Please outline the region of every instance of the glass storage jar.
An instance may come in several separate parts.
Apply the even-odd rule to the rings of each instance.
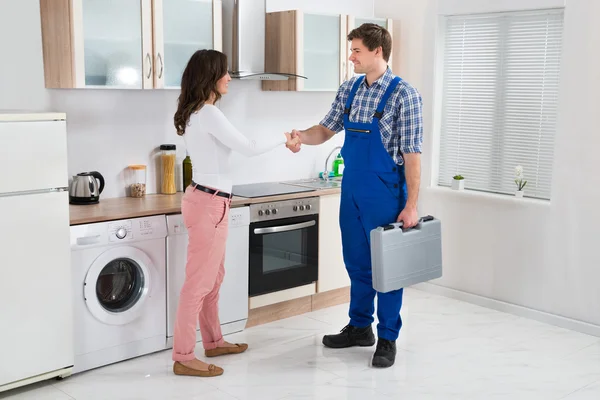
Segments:
[[[161,154],[161,162],[162,176],[161,193],[166,194],[175,194],[176,192],[175,172],[176,166],[176,145],[172,144],[164,144],[160,146]]]
[[[138,198],[144,197],[146,193],[146,165],[129,165],[130,175],[130,196]]]

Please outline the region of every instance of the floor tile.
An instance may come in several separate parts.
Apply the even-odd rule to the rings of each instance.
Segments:
[[[0,392],[0,399],[23,400],[28,400],[32,399],[41,400],[72,400],[73,398],[51,385],[52,380],[46,382],[36,383],[28,386],[15,389],[5,392]]]

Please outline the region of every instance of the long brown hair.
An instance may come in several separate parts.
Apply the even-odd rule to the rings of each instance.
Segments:
[[[181,91],[178,101],[178,108],[174,115],[174,124],[177,130],[178,135],[183,135],[192,113],[198,111],[211,96],[215,95],[215,101],[219,100],[221,96],[217,89],[217,81],[227,74],[227,56],[221,52],[214,50],[198,50],[191,57],[183,73],[181,83]]]

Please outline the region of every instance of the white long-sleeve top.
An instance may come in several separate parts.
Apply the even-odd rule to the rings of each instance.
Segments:
[[[231,193],[232,187],[231,169],[229,163],[231,152],[235,151],[247,156],[255,156],[269,151],[286,142],[285,134],[275,135],[272,139],[259,143],[246,137],[231,124],[219,108],[213,105],[205,104],[198,112],[191,114],[189,124],[183,137],[187,150],[192,162],[193,174],[193,180],[198,184],[225,192]]]

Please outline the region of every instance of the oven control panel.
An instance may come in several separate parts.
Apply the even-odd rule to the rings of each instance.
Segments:
[[[263,221],[268,220],[287,218],[298,216],[314,214],[318,214],[319,197],[310,197],[308,198],[304,198],[281,201],[278,202],[262,203],[250,205],[250,214],[251,222]]]

